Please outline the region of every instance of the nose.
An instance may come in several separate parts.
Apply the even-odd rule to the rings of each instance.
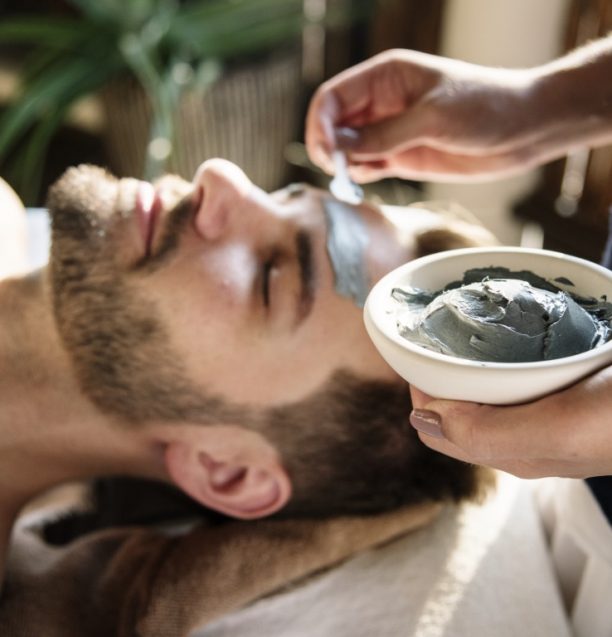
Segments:
[[[220,238],[226,233],[232,222],[232,217],[241,202],[248,198],[255,188],[253,184],[239,167],[229,161],[221,159],[209,159],[199,167],[194,178],[195,187],[201,189],[201,204],[195,218],[195,227],[200,236],[206,240],[213,241]]]

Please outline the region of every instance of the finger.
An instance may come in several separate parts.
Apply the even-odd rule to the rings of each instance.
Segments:
[[[306,125],[305,140],[307,152],[311,161],[328,173],[333,173],[333,163],[331,159],[331,154],[335,146],[334,131],[334,124],[337,118],[337,103],[333,94],[326,91],[321,87],[315,94],[310,104],[306,119]]]
[[[436,420],[432,414],[437,414],[442,437],[460,449],[477,462],[484,464],[494,464],[502,460],[520,459],[527,460],[535,458],[554,457],[557,452],[556,433],[554,423],[556,411],[560,408],[557,403],[547,398],[532,403],[516,406],[494,406],[456,401],[446,401],[434,400],[425,406],[429,420]]]
[[[426,446],[435,451],[464,462],[486,466],[503,471],[524,479],[531,479],[554,475],[570,477],[575,473],[575,469],[571,467],[565,467],[563,463],[552,462],[548,459],[541,459],[525,460],[521,458],[506,459],[492,458],[485,459],[476,457],[447,439],[439,437],[425,428],[417,432],[418,437]],[[413,422],[413,416],[410,421]]]
[[[396,176],[394,170],[384,161],[378,161],[376,162],[366,162],[349,166],[349,174],[353,181],[360,183],[368,183],[391,177]]]
[[[472,460],[464,451],[448,440],[444,438],[440,427],[434,426],[433,431],[423,424],[423,416],[427,417],[427,413],[423,408],[434,400],[432,397],[411,385],[410,390],[413,406],[413,410],[410,416],[410,422],[416,424],[417,434],[422,442],[431,449],[465,462],[472,462]]]
[[[545,458],[539,458],[527,460],[521,458],[507,459],[489,458],[485,460],[472,455],[449,440],[439,436],[441,432],[423,427],[422,421],[418,423],[414,420],[414,415],[411,415],[411,423],[414,422],[421,429],[417,431],[418,437],[426,446],[435,451],[461,461],[473,464],[485,465],[525,479],[541,478],[546,476],[557,475],[569,477],[581,477],[576,468],[563,461],[558,462]],[[420,404],[423,399],[426,403],[428,396],[416,389],[419,395],[415,395]]]
[[[482,465],[508,473],[524,479],[532,479],[556,475],[566,477],[585,477],[580,472],[566,462],[555,462],[548,459],[536,459],[532,460],[514,459],[507,460],[503,459],[490,459],[486,462],[470,455],[449,441],[431,436],[423,432],[418,432],[419,439],[428,447],[434,451],[441,453],[460,461],[472,464]]]
[[[368,87],[368,77],[371,72],[371,61],[367,61],[343,72],[321,85],[311,100],[306,117],[306,127],[305,138],[307,153],[313,162],[328,172],[332,172],[333,164],[331,160],[331,153],[336,148],[335,128],[345,126],[350,122],[363,123],[363,118],[360,114],[368,111],[371,97]]]
[[[324,85],[317,90],[311,101],[306,119],[306,133],[305,138],[308,151],[314,151],[324,149],[327,154],[330,154],[335,147],[335,142],[334,129],[341,115],[339,103],[336,96],[333,91],[326,90]]]
[[[431,449],[435,451],[464,462],[474,463],[473,459],[461,449],[452,443],[446,440],[433,437],[423,432],[418,431],[417,434],[422,443]]]
[[[425,181],[445,180],[450,182],[463,183],[489,180],[510,175],[528,169],[530,164],[518,151],[481,156],[463,154],[425,146],[417,146],[395,154],[391,154],[383,160],[363,160],[349,153],[350,171],[354,179],[362,181],[372,181],[373,174]]]
[[[359,127],[397,115],[405,109],[407,103],[411,102],[425,90],[419,82],[415,82],[408,95],[403,67],[402,54],[392,51],[387,51],[340,73],[320,86],[313,97],[309,106],[306,119],[306,132],[305,136],[307,151],[312,161],[324,168],[327,164],[335,141],[329,129],[341,126]],[[424,73],[414,70],[419,78]]]
[[[425,405],[433,401],[434,398],[423,392],[412,385],[410,385],[410,390],[412,402],[414,408],[424,408]]]
[[[386,158],[392,155],[396,155],[413,147],[427,145],[433,130],[433,122],[432,111],[417,103],[413,106],[394,116],[364,126],[358,129],[358,135],[356,139],[351,140],[350,150],[351,158],[356,161],[371,161]]]

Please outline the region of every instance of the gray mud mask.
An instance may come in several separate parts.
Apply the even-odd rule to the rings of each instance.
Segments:
[[[612,305],[605,298],[599,299],[584,297],[563,290],[551,282],[529,271],[513,271],[499,267],[469,269],[461,281],[453,282],[441,290],[431,292],[409,288],[395,288],[391,294],[398,303],[398,332],[404,337],[430,350],[471,360],[497,362],[528,362],[557,359],[590,350],[612,339]],[[568,279],[559,278],[555,282],[573,285]]]
[[[349,298],[359,307],[363,307],[370,288],[365,265],[365,250],[369,240],[366,224],[359,213],[352,207],[337,200],[325,199],[323,203],[328,227],[327,242],[327,249],[335,276],[335,289],[338,294]]]

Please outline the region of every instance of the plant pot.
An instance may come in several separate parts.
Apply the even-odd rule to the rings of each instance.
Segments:
[[[296,52],[281,57],[276,57],[257,63],[237,67],[225,73],[204,91],[188,90],[182,96],[175,119],[175,135],[174,150],[167,163],[167,170],[190,180],[203,159],[221,156],[238,164],[256,184],[266,190],[273,190],[286,184],[290,168],[284,157],[285,146],[299,137],[301,126],[301,58]],[[106,141],[110,167],[118,176],[142,177],[150,131],[151,105],[141,86],[132,78],[113,83],[102,95],[107,121]]]

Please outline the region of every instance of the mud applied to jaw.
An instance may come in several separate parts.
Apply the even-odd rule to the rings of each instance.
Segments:
[[[351,206],[336,200],[326,199],[323,203],[328,230],[327,239],[327,250],[334,273],[335,281],[335,290],[339,295],[349,298],[359,307],[363,307],[370,288],[365,262],[365,253],[368,242],[368,234],[366,224],[357,210]]]

